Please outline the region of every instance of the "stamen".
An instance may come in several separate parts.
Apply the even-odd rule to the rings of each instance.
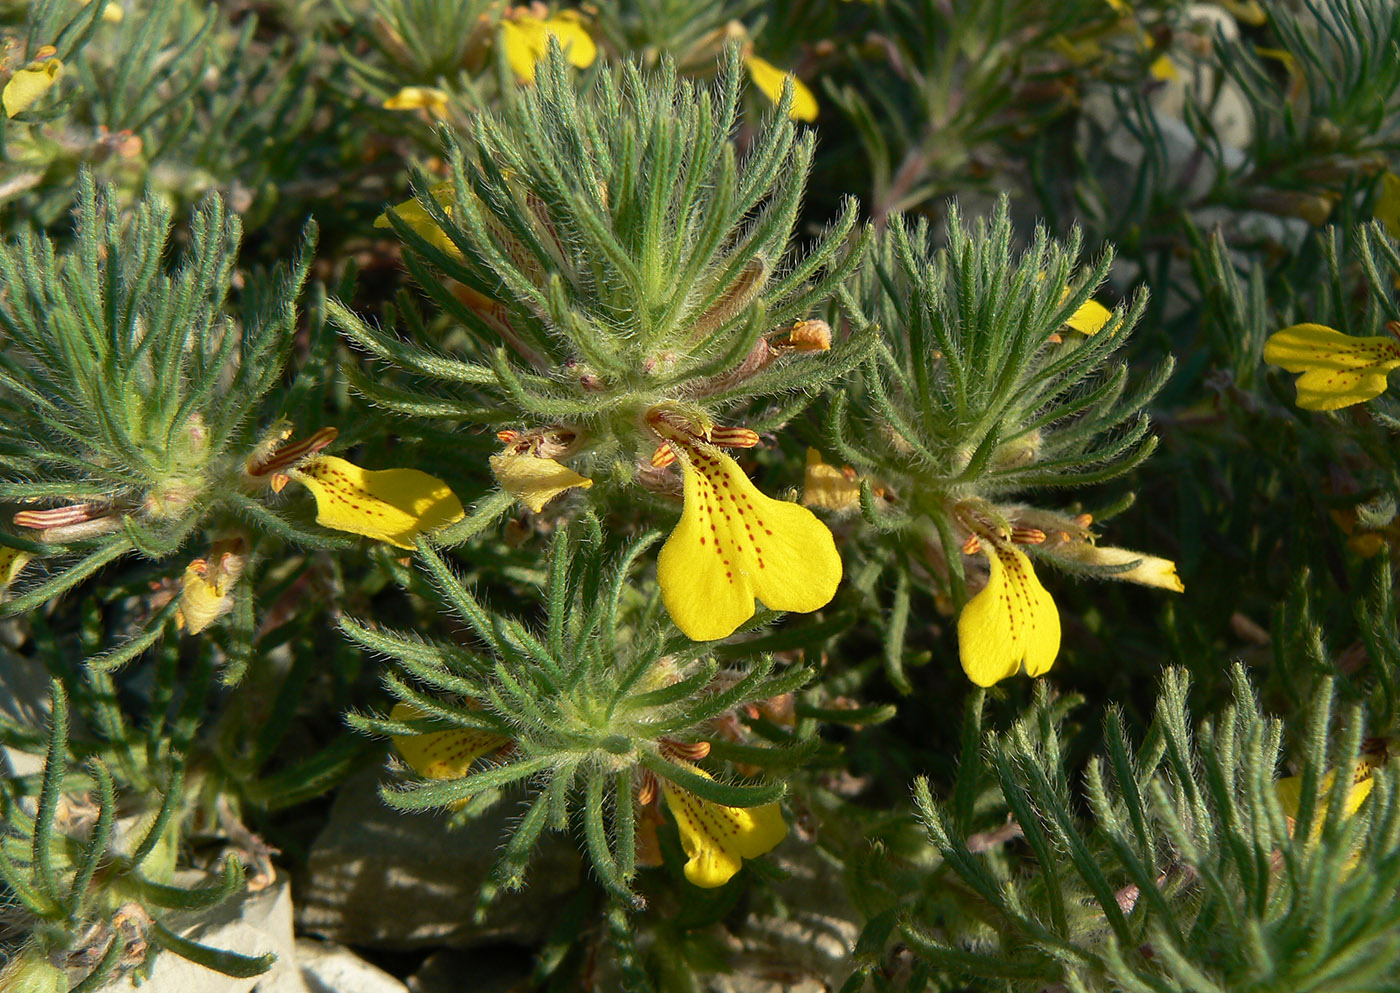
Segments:
[[[718,446],[736,448],[753,448],[759,443],[759,435],[751,429],[739,427],[715,427],[710,433],[710,442]]]
[[[80,503],[37,511],[31,510],[22,511],[15,514],[13,520],[16,526],[37,529],[65,526],[92,520],[97,506],[91,503]]]
[[[249,462],[245,468],[248,475],[255,477],[262,476],[274,471],[290,467],[306,457],[322,450],[334,441],[338,435],[338,429],[334,427],[324,427],[302,441],[280,448],[265,458],[257,462]]]
[[[659,743],[662,754],[669,758],[678,758],[688,761],[697,761],[703,759],[709,755],[711,750],[711,743],[707,741],[683,742],[668,738],[660,738]]]
[[[638,789],[638,804],[644,807],[650,805],[656,797],[658,790],[658,783],[653,773],[648,770],[643,770]]]

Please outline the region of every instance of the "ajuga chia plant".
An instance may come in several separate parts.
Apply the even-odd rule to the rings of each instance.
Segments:
[[[1294,747],[1299,773],[1276,781],[1285,751],[1285,726],[1262,710],[1240,665],[1233,668],[1234,702],[1192,729],[1185,672],[1168,670],[1152,726],[1136,749],[1131,745],[1120,713],[1105,721],[1104,754],[1087,764],[1081,790],[1072,789],[1065,765],[1065,742],[1050,691],[1041,685],[1032,711],[1005,733],[980,731],[981,694],[970,701],[968,742],[950,803],[935,802],[927,779],[916,782],[915,801],[930,838],[945,859],[940,871],[956,883],[908,914],[903,930],[913,949],[932,966],[977,975],[1008,989],[1131,990],[1152,991],[1379,990],[1395,988],[1400,952],[1393,936],[1400,914],[1392,893],[1400,882],[1400,811],[1386,742],[1365,738],[1366,716],[1359,708],[1335,705],[1331,683],[1323,682],[1308,704]],[[967,838],[977,827],[1010,814],[1035,864],[1029,876],[1013,870],[1020,860],[971,852]],[[986,790],[999,791],[1005,807],[974,802]]]
[[[615,896],[634,907],[642,904],[634,886],[639,865],[658,864],[656,837],[662,797],[675,821],[687,859],[683,875],[702,888],[723,885],[740,870],[742,860],[765,854],[787,833],[777,802],[785,790],[780,782],[744,782],[726,773],[716,758],[758,769],[789,766],[815,743],[778,730],[763,744],[753,744],[735,710],[793,691],[808,681],[811,671],[799,666],[778,667],[770,656],[742,665],[722,665],[702,646],[675,635],[663,621],[659,591],[630,586],[626,574],[658,536],[654,532],[634,541],[616,558],[608,559],[595,517],[558,532],[550,549],[544,593],[545,621],[542,631],[492,613],[474,597],[439,554],[420,542],[420,561],[442,601],[482,644],[482,650],[349,619],[341,627],[352,641],[395,662],[384,683],[398,701],[388,718],[352,714],[351,723],[365,731],[389,736],[421,781],[384,788],[384,799],[401,810],[466,807],[466,816],[498,800],[504,787],[525,786],[526,809],[504,841],[491,883],[482,892],[482,910],[498,888],[521,888],[533,847],[546,827],[561,831],[577,824],[596,876]]]
[[[316,228],[310,223],[291,267],[247,279],[239,321],[223,311],[233,277],[240,227],[218,198],[208,199],[192,219],[189,250],[180,268],[167,275],[161,267],[171,236],[171,210],[150,196],[125,221],[113,200],[86,176],[80,181],[74,245],[60,252],[47,237],[29,232],[0,249],[0,278],[8,289],[0,305],[0,500],[25,507],[12,517],[17,530],[0,534],[7,579],[32,556],[42,558],[50,574],[0,606],[9,615],[44,603],[131,551],[155,561],[169,558],[203,526],[214,533],[209,557],[189,562],[181,594],[158,612],[156,620],[181,619],[194,630],[232,609],[253,534],[268,534],[322,548],[344,543],[299,521],[275,492],[292,478],[316,495],[320,522],[408,547],[415,530],[460,516],[461,508],[444,484],[412,469],[369,472],[338,458],[318,454],[335,438],[335,428],[324,427],[299,443],[285,444],[292,428],[280,418],[263,428],[264,400],[279,380],[296,326],[295,301],[309,266]],[[149,645],[162,628],[158,622],[141,638],[106,658],[112,665]]]
[[[199,910],[215,906],[244,889],[243,867],[237,859],[225,859],[217,880],[207,885],[183,886],[173,878],[183,809],[183,761],[166,752],[153,779],[125,792],[101,758],[89,758],[83,771],[70,770],[69,699],[61,682],[54,680],[44,768],[38,777],[13,777],[0,782],[0,879],[8,896],[7,923],[19,923],[27,939],[0,971],[0,986],[8,990],[69,991],[96,989],[115,975],[148,972],[158,951],[166,949],[225,975],[247,977],[267,971],[274,956],[248,956],[207,946],[173,932],[163,921],[170,911]]]
[[[353,375],[354,384],[371,402],[406,414],[504,426],[505,449],[490,462],[503,488],[442,540],[463,540],[519,501],[538,514],[556,495],[586,489],[592,502],[636,501],[638,488],[673,497],[683,488],[695,572],[662,565],[663,573],[703,575],[708,597],[663,579],[668,608],[686,633],[701,639],[724,637],[752,615],[755,594],[774,609],[813,610],[828,602],[840,577],[840,564],[826,530],[798,506],[761,497],[720,446],[751,447],[869,353],[875,337],[862,323],[841,337],[811,315],[856,267],[864,252],[853,203],[806,254],[788,256],[813,149],[813,135],[798,132],[783,107],[760,125],[742,160],[733,141],[742,78],[739,53],[729,49],[715,90],[678,79],[670,61],[647,73],[632,64],[603,66],[591,91],[578,95],[560,53],[539,65],[535,84],[510,96],[499,116],[478,114],[470,137],[450,137],[452,184],[430,187],[420,175],[418,199],[390,210],[382,221],[408,244],[407,266],[427,294],[471,336],[464,354],[448,354],[424,340],[410,341],[369,325],[334,301],[328,313],[352,341],[406,373],[399,383]],[[719,508],[749,531],[710,535],[706,493],[733,494],[739,505]],[[821,581],[805,585],[776,563],[810,554]],[[740,589],[744,575],[764,579]],[[682,479],[667,468],[679,460]]]
[[[961,612],[958,628],[962,666],[973,681],[985,686],[1023,670],[1033,676],[1048,670],[1058,653],[1060,630],[1056,605],[1035,575],[1029,554],[1075,573],[1120,578],[1180,590],[1171,562],[1095,544],[1087,518],[1024,505],[1020,496],[1030,489],[1089,485],[1120,475],[1146,459],[1155,446],[1143,409],[1171,370],[1167,360],[1131,392],[1126,365],[1110,361],[1142,311],[1145,299],[1110,313],[1089,298],[1111,264],[1106,254],[1086,273],[1076,273],[1077,234],[1063,245],[1040,231],[1019,259],[1014,257],[1007,201],[1001,200],[991,218],[965,228],[956,207],[949,210],[946,247],[933,250],[926,224],[893,217],[856,291],[873,320],[887,331],[852,389],[836,395],[828,432],[833,452],[856,471],[850,480],[815,457],[808,468],[807,504],[862,514],[869,525],[894,537],[898,598],[893,613],[907,619],[912,573]],[[886,654],[897,671],[904,624],[888,624]]]

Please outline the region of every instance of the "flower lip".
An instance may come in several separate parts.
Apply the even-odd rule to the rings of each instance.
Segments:
[[[965,548],[971,553],[979,552],[987,558],[989,573],[986,586],[966,603],[958,619],[959,656],[965,672],[975,684],[986,687],[1021,671],[1034,678],[1050,669],[1059,651],[1061,631],[1057,606],[1036,576],[1029,558],[1013,543],[1011,530],[982,521],[981,516],[969,511],[961,516],[977,522]]]
[[[772,610],[810,612],[825,606],[834,596],[842,575],[842,563],[830,531],[810,510],[795,503],[771,499],[759,491],[734,461],[713,443],[683,429],[667,411],[654,411],[648,420],[683,467],[683,515],[658,555],[657,573],[664,603],[678,628],[691,639],[703,641],[727,637],[754,614],[756,597]],[[705,435],[711,438],[726,429],[710,429]]]
[[[703,799],[664,778],[660,781],[667,805],[676,821],[687,860],[683,871],[688,881],[701,888],[714,888],[724,885],[740,870],[743,860],[757,858],[771,851],[787,836],[787,826],[776,802],[750,808],[728,806]],[[713,777],[684,761],[677,761],[695,773],[708,779]]]
[[[1284,328],[1270,336],[1265,344],[1263,358],[1266,363],[1300,374],[1296,382],[1298,407],[1309,410],[1330,411],[1368,401],[1387,391],[1389,372],[1400,365],[1400,343],[1392,337],[1353,337],[1321,324],[1303,323]]]

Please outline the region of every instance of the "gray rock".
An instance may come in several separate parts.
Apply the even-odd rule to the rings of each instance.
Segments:
[[[782,847],[776,860],[789,876],[772,886],[772,905],[752,914],[735,937],[731,972],[709,978],[704,988],[713,993],[818,993],[838,989],[852,971],[851,959],[860,931],[858,916],[840,883],[842,871],[838,865],[825,863],[823,853],[813,846],[790,843]]]
[[[311,847],[305,884],[298,890],[297,920],[300,930],[350,945],[405,948],[439,945],[466,948],[493,942],[537,943],[549,933],[558,899],[577,885],[582,871],[572,839],[546,833],[532,861],[527,889],[520,893],[501,893],[481,925],[472,920],[479,888],[495,860],[510,822],[519,815],[519,802],[510,797],[459,829],[451,830],[443,814],[407,814],[388,807],[377,794],[378,772],[348,780],[337,797],[326,825]]]
[[[361,958],[352,951],[338,944],[303,938],[296,941],[296,962],[307,993],[407,993],[408,987],[398,979]]]

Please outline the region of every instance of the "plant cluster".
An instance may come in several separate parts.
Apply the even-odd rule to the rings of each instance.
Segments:
[[[769,979],[862,991],[1400,991],[1400,816],[1393,759],[1400,745],[1400,623],[1395,602],[1400,410],[1388,387],[1400,353],[1400,13],[1383,0],[874,2],[613,0],[578,7],[493,0],[271,0],[204,7],[190,0],[0,0],[0,991],[159,989],[175,960],[250,981],[293,956],[202,939],[201,922],[247,914],[258,893],[339,891],[345,919],[299,917],[301,928],[380,948],[424,987],[431,960],[359,863],[324,869],[334,838],[373,836],[375,863],[465,847],[480,880],[430,932],[532,945],[515,986],[535,990],[722,991]],[[501,924],[534,889],[563,895],[549,936]]]

